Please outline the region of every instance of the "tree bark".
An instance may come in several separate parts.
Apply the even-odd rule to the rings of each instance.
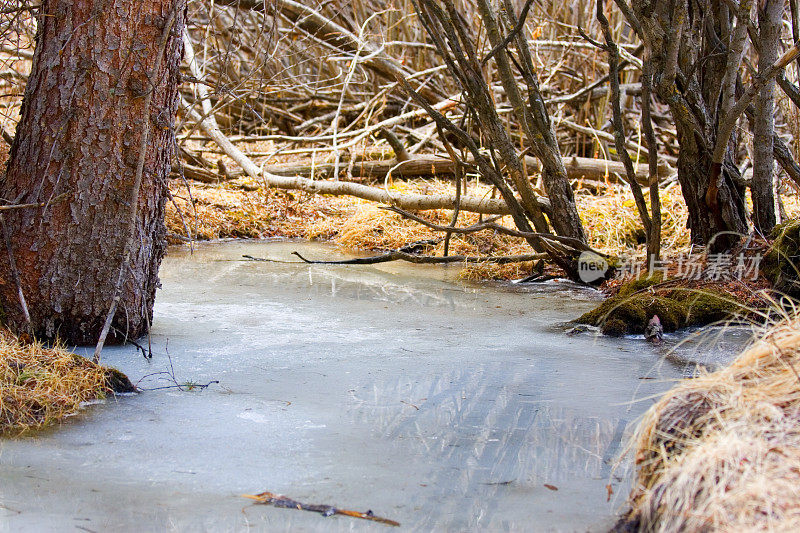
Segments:
[[[769,80],[756,98],[753,126],[754,141],[753,152],[753,179],[751,189],[753,204],[753,221],[755,228],[763,234],[768,235],[776,223],[774,185],[774,163],[773,146],[774,124],[774,96],[775,80]],[[784,0],[767,0],[758,8],[759,36],[759,52],[758,71],[764,73],[778,58],[778,49],[780,40]]]
[[[0,255],[0,299],[6,324],[16,330],[29,329],[37,337],[48,341],[58,338],[73,345],[95,343],[114,297],[114,288],[126,244],[137,163],[144,148],[144,161],[132,249],[120,300],[109,341],[138,337],[148,330],[158,279],[157,273],[165,247],[164,206],[173,142],[180,63],[183,51],[181,36],[185,20],[185,0],[114,0],[102,3],[90,0],[44,0],[39,11],[36,47],[22,111],[5,178],[0,183],[0,197],[15,203],[46,203],[45,207],[11,211],[4,217],[12,238],[11,249]],[[21,287],[31,316],[28,324],[17,293]],[[19,288],[13,280],[11,258],[19,270]],[[158,72],[152,72],[157,54],[164,54]],[[173,27],[165,34],[165,27],[176,9]],[[141,143],[147,120],[151,134]],[[152,92],[149,110],[144,106],[148,92]],[[162,32],[167,37],[161,48]]]
[[[680,147],[677,169],[683,195],[689,210],[689,224],[693,244],[712,245],[717,250],[726,248],[736,239],[735,234],[748,233],[744,193],[733,158],[735,136],[725,143],[726,152],[719,173],[721,180],[709,179],[714,173],[714,149],[720,122],[734,104],[734,88],[740,61],[740,46],[747,33],[734,27],[735,18],[724,1],[705,2],[698,0],[648,0],[631,4],[651,59],[654,89],[659,98],[669,105],[676,125]]]
[[[728,152],[722,171],[723,183],[718,192],[718,210],[713,209],[706,203],[706,195],[711,180],[712,152],[698,141],[693,131],[687,131],[686,125],[676,122],[680,150],[677,164],[678,178],[689,213],[687,224],[691,231],[692,243],[700,245],[713,245],[716,251],[726,248],[737,238],[735,234],[746,234],[748,230],[746,219],[745,188],[742,184],[741,174],[732,159],[732,150]]]

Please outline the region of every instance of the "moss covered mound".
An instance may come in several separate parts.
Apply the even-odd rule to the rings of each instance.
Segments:
[[[578,318],[576,322],[600,327],[604,334],[612,336],[621,336],[629,334],[643,334],[648,322],[653,315],[658,315],[665,332],[672,332],[685,327],[703,325],[730,318],[746,309],[725,293],[711,289],[689,289],[682,287],[662,287],[661,278],[645,278],[630,282],[622,286],[617,295],[607,299],[600,306]]]
[[[800,299],[800,220],[795,220],[776,226],[770,236],[773,242],[772,249],[765,255],[763,270],[764,274],[772,284],[774,289],[794,298]]]

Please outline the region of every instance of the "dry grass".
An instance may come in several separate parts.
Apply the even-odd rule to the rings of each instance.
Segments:
[[[197,220],[193,217],[186,190],[181,182],[173,181],[172,191],[192,232],[201,240],[234,237],[258,238],[282,236],[332,241],[348,249],[378,251],[396,249],[413,242],[441,238],[443,234],[380,208],[377,204],[353,198],[312,196],[304,193],[278,191],[260,188],[248,191],[232,185],[209,186],[192,182],[192,197],[196,200]],[[600,191],[577,190],[576,201],[592,246],[612,255],[643,255],[645,246],[636,239],[641,226],[631,194],[627,188],[612,184]],[[470,235],[452,235],[450,254],[477,255],[509,255],[531,253],[530,248],[523,240],[486,231]],[[673,185],[662,192],[664,226],[662,235],[665,254],[685,252],[689,244],[689,233],[685,228],[687,211],[678,186]],[[532,274],[532,264],[466,264],[459,277],[466,280],[517,279]],[[395,181],[392,189],[402,192],[429,193],[452,193],[452,184],[442,180]],[[186,233],[174,207],[168,204],[167,223],[174,242]],[[428,221],[442,225],[450,224],[452,213],[446,209],[422,213]],[[462,227],[479,222],[479,216],[472,213],[462,213],[457,224]],[[491,193],[490,187],[470,184],[469,195],[485,196]],[[441,254],[444,247],[442,243],[427,249],[428,254]],[[511,217],[505,217],[499,222],[513,228]]]
[[[393,250],[414,242],[441,239],[443,234],[383,209],[371,202],[349,197],[327,197],[257,188],[250,192],[240,188],[192,184],[192,196],[197,207],[197,220],[192,216],[185,187],[178,181],[172,183],[173,194],[184,215],[186,223],[199,239],[214,239],[230,237],[293,237],[331,241],[351,250],[380,251]],[[450,244],[450,255],[513,255],[533,252],[523,240],[485,231],[469,235],[453,235]],[[513,279],[531,274],[532,263],[526,262],[517,264],[466,264],[460,275],[462,279]],[[433,193],[451,192],[452,185],[440,180],[396,181],[392,189],[400,192]],[[167,205],[167,225],[174,242],[184,237],[186,232],[174,206]],[[421,214],[434,224],[449,225],[453,213],[447,210],[432,210]],[[472,213],[462,213],[457,224],[463,227],[479,222],[479,216]],[[442,255],[444,247],[443,242],[427,247],[426,254]],[[469,194],[490,194],[488,187],[474,187]],[[508,216],[499,222],[514,227]]]
[[[623,527],[644,531],[674,532],[683,531],[800,531],[800,364],[800,315],[796,313],[768,332],[726,369],[682,383],[648,411],[637,432],[636,443],[636,460],[639,470],[632,498],[633,508]]]
[[[327,205],[326,199],[309,195],[305,193],[263,189],[251,184],[248,190],[229,185],[208,185],[192,182],[191,196],[195,202],[196,213],[191,207],[187,190],[180,181],[174,180],[171,185],[173,196],[183,216],[183,221],[173,203],[167,203],[166,222],[171,242],[175,243],[187,237],[186,230],[197,240],[208,240],[224,238],[264,238],[278,236],[294,237],[303,236],[299,229],[326,216],[325,212],[336,213],[335,207]]]
[[[107,370],[61,347],[47,348],[39,343],[23,343],[4,328],[0,328],[0,434],[15,433],[34,428],[39,428],[78,411],[82,402],[103,397],[107,391]]]
[[[644,231],[636,209],[632,193],[629,188],[616,185],[612,185],[596,194],[578,191],[576,201],[591,246],[612,255],[645,255],[644,238]],[[660,194],[662,206],[662,248],[665,255],[683,252],[688,250],[690,235],[686,227],[688,210],[682,196],[680,186],[676,183],[665,188]],[[649,191],[644,191],[646,200],[649,205]]]

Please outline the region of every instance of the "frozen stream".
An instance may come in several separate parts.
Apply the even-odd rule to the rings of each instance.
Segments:
[[[167,387],[169,381],[152,373],[170,371],[169,354],[178,383],[220,381],[206,389],[183,392],[167,388],[105,401],[62,425],[28,437],[0,441],[0,531],[328,531],[351,530],[392,531],[388,526],[359,520],[249,504],[238,495],[269,490],[303,501],[367,511],[399,521],[403,531],[571,531],[602,530],[610,525],[628,489],[624,466],[612,477],[613,462],[627,438],[626,428],[685,370],[687,360],[725,359],[744,338],[744,333],[727,334],[722,347],[687,348],[679,358],[663,359],[664,351],[640,340],[597,338],[589,334],[569,336],[558,325],[593,307],[600,296],[563,282],[534,287],[465,285],[451,281],[457,269],[392,263],[370,266],[332,266],[243,261],[242,254],[292,261],[291,250],[317,259],[342,258],[334,247],[319,244],[232,242],[199,246],[194,255],[175,247],[163,264],[152,337],[155,357],[148,361],[132,348],[106,348],[105,362],[124,371],[144,388]],[[612,483],[615,493],[608,503],[606,485]]]

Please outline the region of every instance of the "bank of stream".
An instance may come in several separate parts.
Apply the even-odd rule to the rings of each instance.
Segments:
[[[103,362],[124,371],[146,393],[114,398],[91,406],[61,426],[0,442],[0,531],[86,530],[97,531],[188,530],[382,530],[386,525],[251,504],[239,495],[267,490],[310,503],[322,503],[375,513],[400,522],[403,530],[587,531],[608,529],[629,490],[627,466],[613,468],[635,419],[664,391],[700,363],[713,366],[728,362],[748,339],[746,330],[712,331],[717,341],[689,342],[667,357],[670,347],[690,334],[668,335],[665,345],[655,347],[638,338],[603,338],[588,332],[567,334],[565,323],[594,307],[602,297],[597,292],[559,281],[535,285],[466,285],[453,281],[458,268],[391,263],[363,266],[297,264],[292,250],[317,259],[345,258],[334,246],[306,242],[232,242],[198,245],[192,256],[186,247],[172,248],[161,270],[163,288],[157,296],[150,360],[130,346],[105,348]],[[242,259],[243,255],[293,262],[259,262]]]

